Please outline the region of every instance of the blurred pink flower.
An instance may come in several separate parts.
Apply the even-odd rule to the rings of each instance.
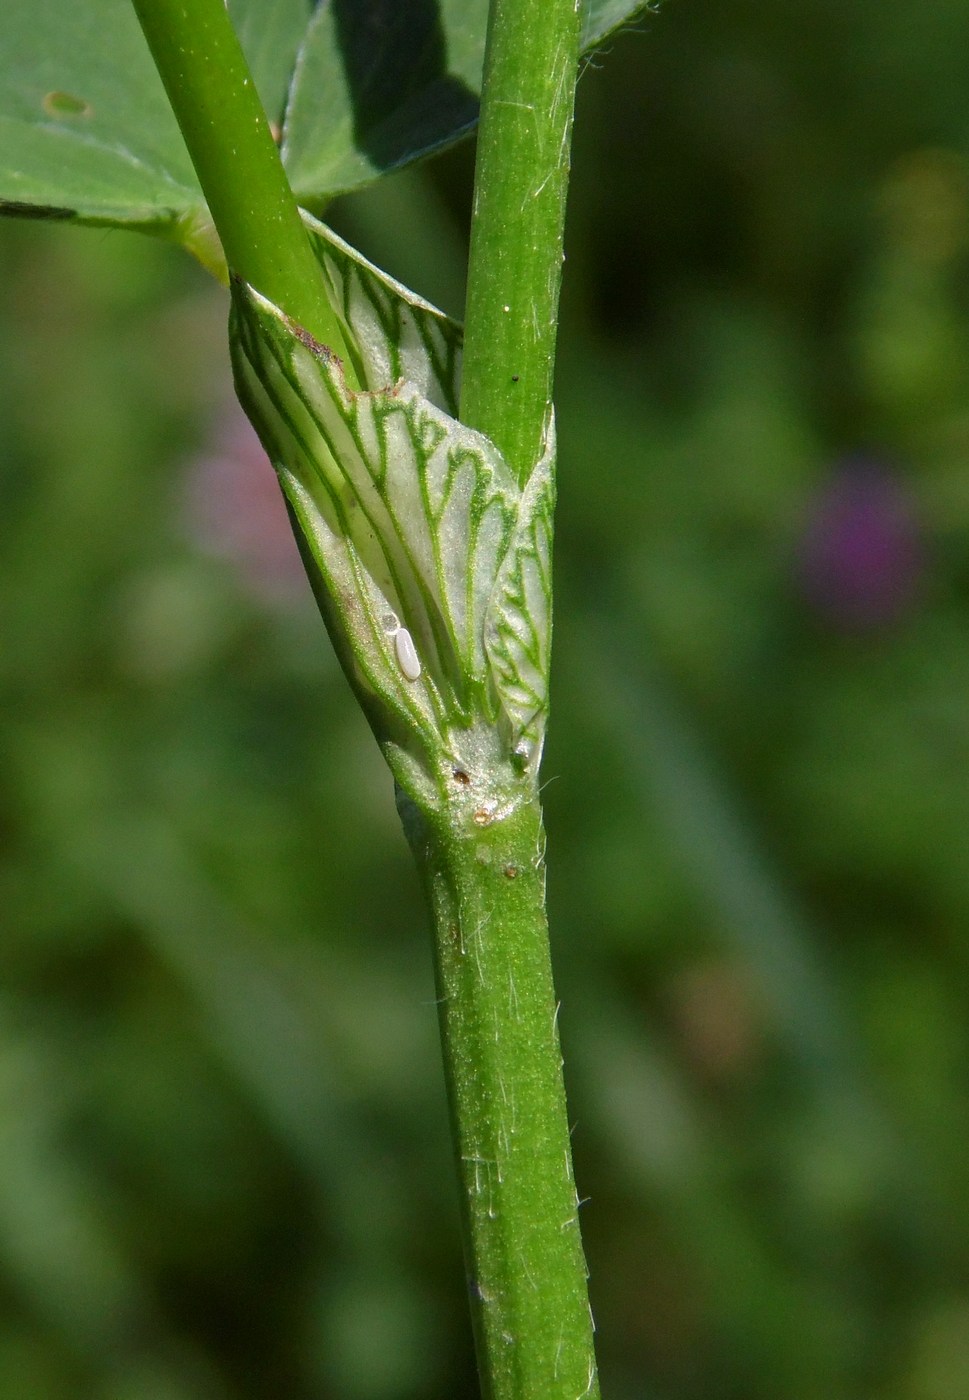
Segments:
[[[232,562],[252,591],[265,599],[288,601],[306,593],[307,583],[276,475],[255,433],[241,409],[233,404],[218,421],[211,448],[190,462],[186,487],[186,514],[189,533],[200,549]]]
[[[845,630],[866,630],[889,624],[901,617],[913,602],[922,564],[922,550],[913,495],[897,472],[875,458],[851,457],[839,464],[812,504],[801,546],[801,578],[807,598],[828,621]]]

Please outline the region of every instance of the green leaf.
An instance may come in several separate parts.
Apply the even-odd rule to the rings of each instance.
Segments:
[[[350,190],[458,140],[472,130],[477,120],[489,0],[372,0],[364,6],[349,0],[335,0],[316,9],[297,62],[285,124],[284,159],[296,194],[306,206],[319,210],[334,194]],[[583,13],[582,48],[586,52],[642,6],[642,0],[587,0]]]
[[[184,145],[130,5],[124,0],[87,0],[82,4],[5,0],[0,12],[0,199],[15,212],[51,213],[62,217],[80,214],[94,221],[163,225],[201,197]]]
[[[298,53],[315,6],[315,0],[229,0],[228,7],[238,36],[250,66],[254,81],[270,121],[280,131]]]
[[[650,0],[585,0],[583,7],[583,17],[580,49],[583,54],[588,52],[625,23],[650,6]]]
[[[422,805],[431,804],[457,768],[473,781],[494,761],[534,770],[540,754],[547,702],[553,437],[523,490],[491,441],[456,421],[461,330],[440,313],[374,268],[323,226],[308,218],[313,244],[353,353],[363,392],[348,391],[340,361],[248,287],[235,285],[231,339],[238,392],[278,472],[320,606],[340,658],[400,783]]]
[[[396,0],[378,0],[365,6],[341,0],[317,8],[298,59],[285,126],[284,157],[297,197],[315,208],[332,193],[348,190],[374,179],[381,171],[400,167],[469,132],[477,119],[488,5],[487,0],[419,0],[407,6]]]
[[[183,141],[129,0],[4,0],[0,7],[0,212],[134,226],[165,233],[204,214],[204,200]],[[270,119],[280,123],[295,58],[312,6],[311,0],[231,0],[230,7]]]
[[[200,187],[128,0],[2,0],[0,7],[0,212],[136,227],[192,241],[206,213]],[[352,189],[459,139],[476,123],[488,0],[327,0],[230,0],[229,6],[271,123],[285,129],[284,158],[298,196],[310,207],[320,210],[335,193]],[[588,49],[641,7],[638,0],[587,0],[583,24],[583,48]]]

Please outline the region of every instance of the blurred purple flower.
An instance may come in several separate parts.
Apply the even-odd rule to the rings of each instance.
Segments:
[[[307,584],[276,475],[251,425],[238,405],[231,406],[217,424],[212,448],[190,462],[186,487],[186,514],[189,533],[198,546],[207,552],[232,562],[254,593],[271,601],[288,601],[305,594]]]
[[[826,619],[844,630],[865,630],[892,623],[904,614],[913,601],[922,563],[922,552],[913,496],[894,469],[873,458],[853,457],[843,460],[812,503],[801,546],[801,578],[807,598]]]

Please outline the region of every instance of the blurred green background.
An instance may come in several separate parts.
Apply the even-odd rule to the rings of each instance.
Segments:
[[[558,393],[561,457],[553,723],[546,760],[551,912],[580,1186],[605,1389],[611,1400],[966,1400],[969,1374],[969,10],[963,1],[674,0],[601,53],[580,79]],[[475,1397],[424,914],[381,761],[335,664],[281,526],[272,479],[233,412],[224,345],[225,296],[177,252],[132,235],[6,224],[0,245],[0,1396],[26,1400],[453,1400]],[[468,148],[333,208],[337,228],[427,296],[458,312],[472,155]]]

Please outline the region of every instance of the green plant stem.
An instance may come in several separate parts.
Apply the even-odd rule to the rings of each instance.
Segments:
[[[592,1327],[577,1211],[544,902],[544,841],[537,795],[485,829],[464,831],[456,814],[416,848],[434,914],[443,1046],[464,1208],[465,1244],[480,1375],[487,1400],[572,1400],[598,1396]],[[472,222],[460,418],[493,439],[523,483],[544,451],[550,415],[579,25],[576,0],[491,0]]]
[[[440,1021],[453,1130],[462,1190],[466,1264],[483,1394],[489,1400],[577,1400],[598,1395],[585,1266],[580,1236],[545,913],[544,836],[539,800],[532,797],[491,823],[480,825],[466,806],[437,818],[406,823],[434,915]]]
[[[321,276],[251,74],[222,0],[132,0],[194,165],[230,268],[341,358],[348,373],[352,366],[340,326],[328,301]]]
[[[493,439],[522,481],[541,455],[551,402],[571,130],[580,20],[575,0],[491,0],[478,145],[465,324],[465,346],[460,418]]]

